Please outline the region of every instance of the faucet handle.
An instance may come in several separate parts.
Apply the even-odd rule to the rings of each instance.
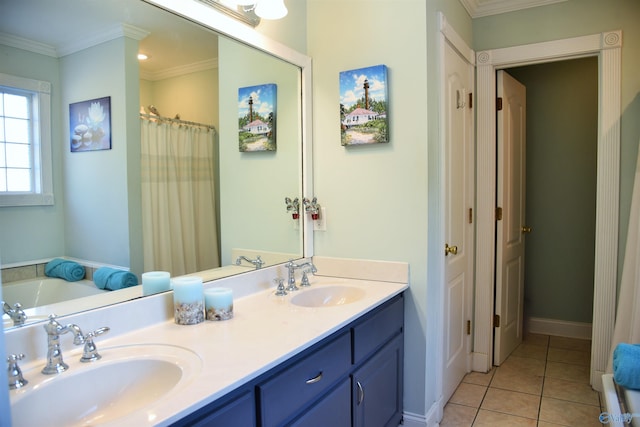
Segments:
[[[99,360],[102,356],[98,353],[93,338],[100,335],[107,333],[110,329],[109,327],[103,327],[87,334],[84,338],[84,345],[83,354],[80,361],[84,363],[91,362]]]
[[[21,353],[19,354],[11,354],[7,357],[8,369],[7,367],[8,385],[11,390],[21,388],[29,382],[24,379],[21,369],[18,365],[18,361],[23,359],[25,355]]]
[[[280,278],[277,278],[272,281],[277,284],[277,289],[275,293],[276,296],[286,296],[287,294],[284,284],[284,279]]]
[[[310,284],[307,273],[312,272],[311,270],[305,270],[304,272],[303,270],[302,277],[300,282],[300,286],[303,287],[309,287],[310,285]]]

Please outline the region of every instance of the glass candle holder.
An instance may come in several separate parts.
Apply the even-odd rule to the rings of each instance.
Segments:
[[[232,289],[218,287],[216,288],[212,288],[205,290],[206,320],[227,320],[233,318],[233,302]]]
[[[142,288],[144,296],[166,291],[171,290],[170,274],[169,272],[161,271],[153,271],[149,272],[142,273]]]
[[[191,325],[200,323],[204,321],[204,313],[203,282],[201,277],[182,277],[172,279],[174,303],[174,319],[176,324],[185,325]]]

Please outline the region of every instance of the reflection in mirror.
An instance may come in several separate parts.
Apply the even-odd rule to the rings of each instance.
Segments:
[[[301,87],[300,68],[273,56],[217,34],[208,29],[140,0],[114,0],[107,2],[28,0],[0,0],[0,73],[51,83],[51,153],[55,202],[50,206],[22,206],[0,207],[0,250],[3,262],[3,287],[29,278],[30,287],[53,285],[39,283],[46,263],[55,257],[66,257],[85,265],[90,280],[94,270],[103,266],[129,269],[139,277],[143,271],[166,270],[173,276],[196,273],[209,280],[255,269],[255,263],[235,262],[241,256],[254,261],[259,255],[264,266],[302,257],[302,229],[286,211],[284,199],[301,195]],[[139,113],[152,114],[151,105],[164,117],[207,125],[193,127],[210,137],[205,144],[210,152],[206,162],[208,204],[146,199],[152,178],[146,175],[141,150],[145,126],[170,129],[187,129],[190,124],[142,117]],[[276,84],[276,151],[243,152],[239,151],[240,87]],[[111,96],[111,128],[112,146],[111,150],[71,152],[69,104]],[[54,291],[63,302],[46,302],[44,307],[27,309],[32,321],[55,310],[58,316],[141,296],[140,286],[72,299]],[[165,231],[174,225],[185,226],[188,217],[199,221],[182,241],[165,237],[158,246],[177,248],[196,246],[179,260],[146,256],[153,246],[144,242],[149,230]],[[150,58],[139,64],[136,53],[143,52]],[[161,217],[162,222],[150,222],[154,216]],[[196,235],[205,237],[199,244],[195,242]],[[156,138],[157,147],[164,143]]]

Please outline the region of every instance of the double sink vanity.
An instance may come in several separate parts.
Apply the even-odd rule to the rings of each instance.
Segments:
[[[319,273],[308,278],[311,286],[277,297],[274,278],[287,276],[283,265],[275,266],[216,281],[215,286],[231,287],[234,292],[234,317],[226,321],[206,321],[197,325],[176,325],[173,319],[173,298],[169,292],[60,318],[60,324],[72,323],[89,332],[108,326],[110,333],[93,338],[101,359],[81,364],[82,346],[74,346],[72,334],[60,335],[60,347],[69,370],[53,375],[42,374],[47,352],[47,335],[41,322],[5,331],[6,352],[27,355],[19,364],[27,384],[10,392],[13,425],[116,425],[120,426],[171,425],[277,426],[282,425],[398,425],[402,416],[402,380],[404,301],[403,292],[407,289],[408,267],[403,263],[396,263],[314,258]]]

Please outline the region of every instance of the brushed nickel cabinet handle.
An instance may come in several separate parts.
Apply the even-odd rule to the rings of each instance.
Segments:
[[[323,374],[322,370],[317,376],[310,379],[306,380],[306,384],[313,384],[318,382],[322,379],[323,375]]]
[[[357,405],[359,405],[363,402],[364,398],[364,389],[362,385],[359,381],[357,381],[358,395],[357,401]]]

